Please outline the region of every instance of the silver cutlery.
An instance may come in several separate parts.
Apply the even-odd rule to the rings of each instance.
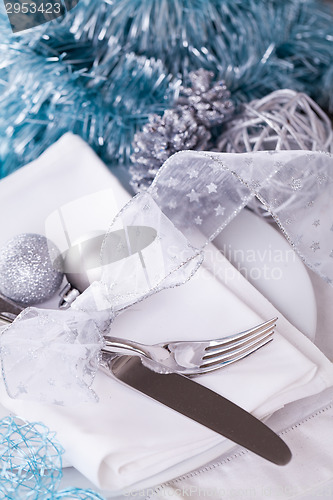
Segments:
[[[142,358],[135,356],[114,356],[103,354],[104,370],[119,381],[174,410],[255,453],[260,456],[278,465],[286,465],[292,457],[290,449],[282,439],[267,426],[248,412],[222,396],[193,380],[178,373],[159,374],[142,365]],[[147,418],[149,426],[150,414],[147,410]]]
[[[7,311],[4,314],[10,313],[14,316],[19,314],[23,309],[24,308],[12,300],[6,297],[0,293],[0,311]]]
[[[276,318],[249,330],[221,339],[199,342],[173,342],[149,346],[119,339],[119,344],[111,337],[106,336],[106,345],[102,350],[102,369],[123,383],[135,389],[183,415],[241,445],[260,456],[278,465],[286,465],[290,460],[292,455],[286,443],[268,427],[242,408],[220,395],[185,376],[177,368],[169,369],[178,365],[177,357],[180,346],[185,347],[184,352],[190,347],[194,353],[197,366],[185,367],[188,375],[200,374],[219,368],[236,361],[253,352],[271,340],[275,324]],[[0,319],[5,324],[12,323],[16,314],[1,312]],[[167,368],[158,373],[155,369],[163,367],[161,353],[167,362]],[[143,365],[143,359],[155,364],[154,369]],[[117,348],[121,352],[134,352],[134,356],[118,355]],[[157,361],[152,360],[158,346]]]
[[[233,335],[218,339],[202,341],[177,341],[165,342],[152,345],[141,344],[130,340],[104,335],[105,345],[102,350],[106,353],[129,354],[144,357],[144,364],[156,371],[166,373],[170,372],[179,373],[188,376],[200,375],[221,368],[237,361],[254,352],[272,340],[277,317],[250,329]]]
[[[150,345],[140,343],[127,339],[104,335],[105,343],[101,351],[107,354],[130,354],[142,357],[146,365],[154,371],[165,373],[173,372],[189,376],[199,375],[219,369],[240,360],[261,348],[273,339],[274,329],[278,318],[274,318],[250,329],[219,339],[200,341],[176,341],[166,342]],[[9,324],[16,318],[13,313],[0,312],[0,324]]]
[[[0,313],[0,327],[1,325],[5,326],[12,322],[15,319],[16,315],[12,313],[6,312],[4,313]]]

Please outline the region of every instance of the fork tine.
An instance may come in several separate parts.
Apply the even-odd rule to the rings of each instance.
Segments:
[[[230,346],[232,348],[236,345],[240,345],[244,342],[251,339],[263,334],[276,327],[277,318],[274,318],[253,328],[237,334],[212,341],[207,347],[206,345],[205,351],[213,351],[222,349],[224,346],[226,349]]]
[[[200,369],[204,367],[210,366],[218,363],[220,364],[224,364],[227,362],[232,362],[235,358],[235,360],[240,359],[254,350],[259,346],[263,345],[272,339],[273,333],[274,335],[274,330],[270,329],[265,335],[261,335],[254,339],[244,344],[236,349],[229,349],[228,351],[222,350],[214,353],[216,354],[207,355],[202,358],[204,362],[200,365]]]
[[[214,364],[204,365],[195,371],[193,369],[192,373],[188,373],[189,376],[193,376],[202,374],[216,370],[238,361],[246,357],[259,349],[273,340],[272,335],[270,338],[262,340],[243,352],[243,353],[233,357],[228,360],[225,360],[221,362],[217,362]]]
[[[231,353],[235,352],[237,349],[241,349],[244,346],[251,345],[257,341],[260,341],[261,338],[265,338],[271,334],[274,333],[274,329],[276,325],[275,324],[260,332],[250,336],[234,342],[227,345],[220,344],[215,346],[209,346],[205,348],[205,353],[202,357],[202,359],[207,359],[215,357],[219,355]]]

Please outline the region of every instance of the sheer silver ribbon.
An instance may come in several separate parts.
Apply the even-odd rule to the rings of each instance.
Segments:
[[[179,285],[188,280],[201,264],[205,246],[256,196],[277,222],[290,243],[308,266],[331,284],[333,279],[333,159],[329,154],[303,151],[264,152],[238,154],[210,153],[186,151],[175,154],[166,161],[148,191],[137,195],[121,210],[113,222],[101,248],[102,280],[92,284],[66,311],[27,309],[1,334],[2,375],[9,395],[15,398],[24,398],[63,404],[97,399],[90,386],[100,363],[100,351],[103,344],[103,333],[108,333],[120,311],[163,289]],[[157,236],[140,254],[133,252],[129,257],[110,263],[109,255],[114,239],[110,237],[115,230],[126,230],[131,226],[149,226],[155,229]]]

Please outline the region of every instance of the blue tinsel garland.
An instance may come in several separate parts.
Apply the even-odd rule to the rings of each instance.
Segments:
[[[2,140],[0,148],[0,178],[36,157],[67,130],[75,131],[89,142],[107,164],[128,164],[132,139],[136,130],[140,129],[150,113],[161,113],[173,104],[180,82],[186,83],[188,72],[201,67],[214,71],[216,77],[225,80],[236,102],[248,101],[265,95],[274,90],[287,87],[308,93],[323,106],[332,108],[333,24],[333,13],[316,1],[308,0],[180,0],[80,0],[79,4],[63,18],[16,35],[12,35],[3,8],[0,14],[0,28],[2,36],[0,47],[0,132]]]

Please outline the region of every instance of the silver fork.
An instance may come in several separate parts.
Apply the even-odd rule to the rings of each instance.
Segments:
[[[147,345],[124,339],[104,335],[105,345],[101,350],[106,354],[132,354],[140,356],[145,364],[154,370],[163,373],[174,372],[190,376],[198,375],[218,369],[235,362],[254,352],[272,340],[277,317],[250,329],[224,338],[207,341],[179,341],[165,342],[152,345]]]
[[[277,317],[250,329],[233,335],[208,341],[175,341],[149,345],[139,343],[126,339],[108,336],[104,336],[105,344],[101,351],[106,355],[127,354],[134,354],[140,356],[146,365],[155,371],[162,373],[174,372],[190,376],[198,375],[218,369],[235,362],[254,352],[272,340]],[[15,314],[0,311],[0,325],[11,323],[15,318]]]

